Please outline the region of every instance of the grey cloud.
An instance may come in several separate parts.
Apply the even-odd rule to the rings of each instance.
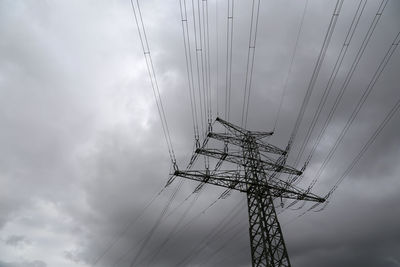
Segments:
[[[53,266],[45,251],[46,245],[57,246],[57,255],[64,266],[89,266],[141,211],[166,183],[170,169],[168,156],[142,55],[129,1],[108,1],[57,3],[43,1],[35,3],[4,1],[0,9],[0,57],[0,140],[0,232],[16,244],[39,229],[60,234],[53,239],[32,235],[36,255],[28,255],[25,262],[17,262],[17,256],[0,251],[0,266]],[[284,212],[280,217],[293,266],[399,266],[399,187],[398,170],[400,138],[397,115],[335,193],[327,209],[319,213],[311,213],[290,222],[305,209]],[[220,200],[204,214],[190,221],[221,194],[223,189],[206,186],[191,207],[191,198],[161,223],[139,260],[146,263],[177,223],[191,225],[174,235],[151,266],[174,266],[198,246],[205,248],[191,259],[191,266],[250,266],[246,205],[236,218],[223,226],[225,230],[214,236],[205,244],[200,243],[243,197],[235,193],[226,200]],[[184,168],[193,145],[190,111],[178,1],[140,1],[164,106],[180,168]],[[304,2],[276,1],[262,1],[248,128],[256,130],[271,130],[289,65]],[[285,147],[302,101],[335,1],[309,1],[303,29],[275,135],[270,138],[271,143]],[[314,189],[317,194],[325,194],[358,152],[399,95],[398,87],[399,51],[397,51],[357,119]],[[390,1],[329,129],[299,185],[307,187],[339,133],[360,95],[400,26],[398,1]],[[128,250],[129,255],[119,262],[127,267],[178,183],[177,179],[154,202],[112,249],[103,257],[97,266],[110,266]],[[249,1],[236,1],[232,99],[232,122],[240,122],[248,39]],[[302,125],[289,160],[291,164],[308,127],[339,50],[357,3],[346,1]],[[323,114],[324,119],[347,72],[379,2],[369,0],[365,13]],[[219,110],[223,110],[225,83],[225,2],[219,2]],[[60,220],[26,218],[22,227],[18,223],[26,210],[38,208],[34,205],[36,199],[51,203],[53,208],[44,212]],[[171,205],[171,211],[194,190],[195,183],[185,182]],[[215,89],[216,61],[212,60],[212,84]],[[215,37],[212,33],[211,48],[215,50]],[[20,227],[17,237],[11,227]],[[214,10],[214,1],[209,1],[210,10]]]

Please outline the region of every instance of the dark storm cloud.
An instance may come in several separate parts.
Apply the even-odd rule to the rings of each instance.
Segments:
[[[170,171],[169,160],[131,10],[129,1],[98,1],[59,3],[43,1],[35,2],[3,1],[0,8],[0,57],[0,147],[0,236],[4,241],[0,248],[0,266],[89,266],[141,211],[166,182]],[[400,142],[397,115],[335,193],[327,209],[319,213],[310,213],[291,222],[307,208],[285,212],[280,216],[292,266],[399,266],[400,237],[397,228],[400,223],[398,166]],[[161,222],[139,259],[139,265],[147,264],[160,244],[170,235],[170,239],[150,266],[175,266],[193,252],[186,266],[250,266],[250,258],[246,207],[243,203],[235,219],[222,221],[245,198],[237,192],[218,202],[203,215],[198,214],[222,193],[223,189],[207,186],[192,206],[190,199]],[[189,100],[178,1],[141,1],[143,16],[173,143],[180,168],[184,168],[193,144]],[[248,127],[255,130],[271,130],[284,84],[305,2],[279,1],[262,1]],[[314,1],[310,0],[275,135],[269,141],[284,148],[288,139],[302,101],[334,7],[334,1]],[[315,193],[323,195],[327,192],[365,143],[400,95],[398,87],[399,51],[396,52],[315,188]],[[343,101],[306,172],[301,186],[307,187],[341,130],[400,26],[398,1],[390,1],[345,94]],[[143,239],[154,224],[177,184],[178,178],[157,199],[101,260],[97,266],[110,266],[120,258],[117,266],[129,266]],[[232,96],[232,122],[240,122],[246,63],[250,9],[250,1],[235,1]],[[345,1],[336,28],[289,161],[292,163],[319,101],[356,8],[358,1]],[[322,116],[324,120],[380,2],[369,1]],[[219,1],[219,109],[223,109],[225,75],[226,1]],[[171,206],[171,211],[192,192],[196,183],[185,182]],[[210,26],[212,58],[216,57],[214,28]],[[215,25],[215,2],[209,1],[211,25]],[[212,85],[216,87],[216,61],[212,60]],[[203,242],[205,237],[219,227],[224,229]],[[178,222],[185,229],[174,232],[174,227]],[[17,249],[13,244],[30,243]]]

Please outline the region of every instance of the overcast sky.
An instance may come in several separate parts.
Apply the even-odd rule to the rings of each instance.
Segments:
[[[145,211],[141,212],[168,181],[171,165],[129,0],[95,1],[22,1],[0,0],[0,267],[44,267],[91,266],[118,235],[118,241],[95,266],[129,266],[180,180],[176,180],[159,195]],[[400,266],[400,164],[400,115],[396,114],[331,198],[328,207],[320,212],[310,212],[297,219],[312,204],[297,205],[279,215],[292,266]],[[135,266],[217,266],[251,266],[246,202],[243,194],[235,192],[202,213],[225,190],[210,185],[183,203],[197,185],[194,181],[185,181],[160,224],[143,250]],[[180,168],[184,168],[194,146],[185,58],[178,0],[139,1],[174,148]],[[270,131],[273,127],[306,1],[261,1],[253,80],[248,119],[248,129]],[[329,191],[400,97],[400,51],[396,50],[361,110],[312,191],[322,196]],[[269,142],[284,148],[292,130],[315,65],[336,1],[309,0],[277,127]],[[386,7],[334,116],[299,186],[306,188],[331,148],[400,28],[400,1],[391,0]],[[321,97],[359,2],[345,0],[334,33],[288,162],[292,164]],[[224,108],[227,1],[209,0],[211,77],[214,119],[218,102],[219,112]],[[251,8],[251,1],[235,1],[233,49],[231,122],[240,123],[246,67]],[[381,2],[370,0],[367,4],[311,141],[315,139]],[[143,214],[124,234],[120,234],[130,222]],[[160,244],[165,244],[157,254]]]

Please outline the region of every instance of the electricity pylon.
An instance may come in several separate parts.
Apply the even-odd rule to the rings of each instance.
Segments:
[[[319,202],[323,203],[325,199],[309,192],[310,190],[303,190],[279,178],[277,173],[284,173],[292,175],[301,175],[303,172],[285,164],[287,156],[287,151],[262,141],[264,137],[272,136],[273,132],[263,132],[249,131],[218,118],[216,120],[227,130],[223,133],[208,132],[207,137],[202,147],[197,148],[191,160],[191,166],[198,155],[203,155],[207,158],[216,158],[218,161],[212,171],[208,169],[202,170],[188,170],[184,171],[176,170],[173,175],[202,182],[196,189],[197,191],[206,183],[228,188],[226,192],[236,190],[246,193],[248,208],[252,266],[284,267],[291,266],[284,240],[273,202],[274,198],[282,198]],[[224,149],[207,149],[209,138],[224,142]],[[233,163],[237,167],[230,170],[219,170],[223,162]],[[228,143],[240,148],[234,151],[229,151]],[[275,154],[279,159],[270,158],[265,153]]]

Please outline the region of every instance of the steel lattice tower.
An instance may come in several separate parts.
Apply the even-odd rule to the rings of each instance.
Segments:
[[[325,199],[309,192],[310,190],[303,190],[279,178],[277,174],[282,173],[300,176],[303,172],[285,164],[287,156],[287,151],[262,141],[264,137],[271,136],[273,132],[263,132],[249,131],[218,118],[215,120],[226,129],[224,133],[209,132],[202,146],[196,149],[196,153],[192,157],[189,166],[192,166],[198,155],[217,159],[218,161],[212,171],[208,169],[202,170],[188,170],[184,171],[176,170],[173,175],[201,182],[197,190],[206,183],[222,186],[231,190],[236,190],[246,193],[248,208],[252,266],[266,266],[270,267],[283,266],[291,266],[281,229],[275,209],[273,199],[282,198],[319,202],[324,202]],[[207,143],[211,139],[224,142],[224,149],[207,149]],[[238,167],[231,170],[219,170],[223,162],[233,163]],[[228,144],[240,147],[238,151],[229,151]],[[278,159],[271,158],[265,153],[277,155]]]

